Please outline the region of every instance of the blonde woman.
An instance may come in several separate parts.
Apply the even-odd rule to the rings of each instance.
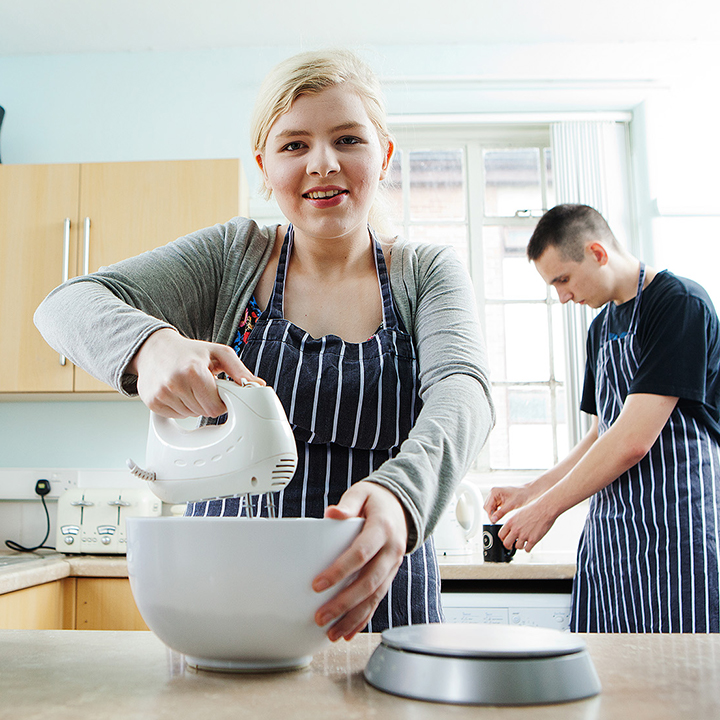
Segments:
[[[387,174],[393,151],[377,78],[357,57],[343,50],[294,56],[273,70],[262,87],[253,119],[253,150],[267,194],[273,194],[289,223],[265,228],[241,217],[197,232],[150,252],[66,283],[48,296],[36,313],[36,323],[52,347],[122,392],[139,395],[150,409],[170,417],[218,416],[225,412],[214,382],[222,371],[235,380],[259,378],[275,388],[292,424],[298,447],[298,471],[278,500],[280,516],[365,517],[364,529],[352,546],[313,581],[318,592],[357,572],[355,579],[317,612],[316,622],[329,625],[329,639],[350,638],[365,627],[374,632],[396,625],[441,621],[439,577],[430,534],[456,483],[463,477],[485,440],[494,420],[484,352],[470,280],[449,248],[378,236],[368,224],[379,186]],[[243,512],[237,499],[191,504],[190,515],[237,515]]]

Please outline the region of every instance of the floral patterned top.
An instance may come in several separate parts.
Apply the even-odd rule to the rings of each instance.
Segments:
[[[253,294],[239,324],[236,336],[233,342],[233,348],[239,356],[261,314],[261,311]]]

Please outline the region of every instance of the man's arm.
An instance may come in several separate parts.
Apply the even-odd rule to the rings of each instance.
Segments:
[[[529,552],[546,533],[560,514],[599,491],[641,460],[656,441],[677,403],[678,398],[648,394],[632,394],[627,397],[623,409],[614,424],[595,442],[567,475],[530,504],[520,510],[508,519],[500,533],[500,537],[508,549],[514,545]]]
[[[485,500],[484,508],[487,513],[491,523],[498,523],[507,513],[524,506],[539,497],[564,478],[576,465],[597,439],[598,433],[598,421],[596,416],[592,416],[592,425],[586,434],[561,461],[531,482],[521,486],[493,487]]]

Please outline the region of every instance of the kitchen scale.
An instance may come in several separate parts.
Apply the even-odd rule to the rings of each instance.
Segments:
[[[372,655],[364,671],[365,679],[377,689],[396,695],[422,700],[459,704],[502,705],[524,705],[566,702],[590,697],[600,693],[600,682],[583,640],[575,635],[550,629],[523,626],[438,623],[391,628],[383,632],[381,642]]]

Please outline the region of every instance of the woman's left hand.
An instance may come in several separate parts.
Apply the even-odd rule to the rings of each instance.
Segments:
[[[349,640],[366,626],[377,606],[387,592],[399,568],[406,550],[408,530],[405,512],[400,502],[394,494],[382,486],[369,481],[355,483],[346,491],[337,505],[329,506],[325,513],[325,518],[344,519],[355,517],[365,517],[365,522],[362,531],[348,549],[330,566],[313,580],[313,589],[318,593],[335,585],[353,574],[358,573],[350,584],[322,606],[315,615],[315,622],[321,626],[333,622],[327,633],[330,640],[335,641],[342,637]]]

